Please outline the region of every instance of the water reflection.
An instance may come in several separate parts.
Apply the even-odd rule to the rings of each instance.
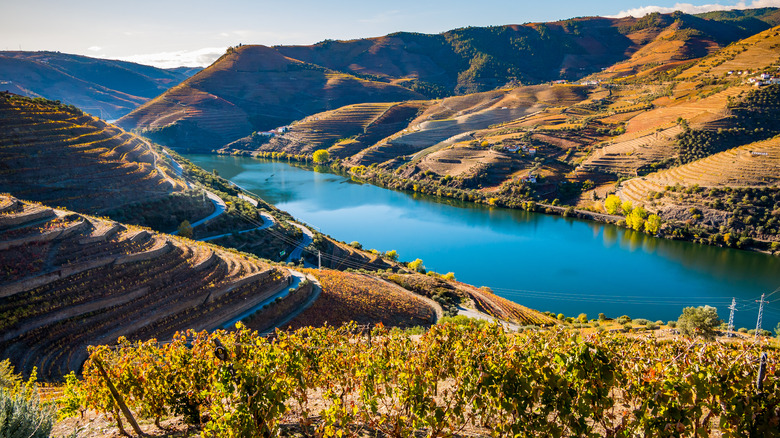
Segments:
[[[191,156],[192,160],[206,169],[217,169],[219,174],[340,240],[361,242],[366,247],[386,251],[395,248],[403,261],[420,257],[430,269],[440,272],[454,271],[460,280],[480,286],[490,286],[502,295],[531,307],[574,315],[583,312],[593,315],[603,312],[610,316],[625,314],[652,319],[676,319],[684,305],[717,305],[723,310],[733,295],[746,309],[737,315],[738,326],[755,326],[755,312],[746,306],[763,292],[770,292],[780,285],[780,258],[734,250],[659,239],[635,231],[583,220],[489,207],[421,194],[391,191],[333,174],[322,168],[307,168],[243,157]],[[773,328],[780,318],[778,303],[771,303],[765,328]],[[593,297],[612,293],[609,300]]]

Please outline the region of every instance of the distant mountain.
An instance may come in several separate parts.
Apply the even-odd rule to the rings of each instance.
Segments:
[[[360,102],[390,102],[424,98],[421,94],[398,85],[365,79],[287,57],[272,48],[261,46],[245,46],[232,49],[209,67],[119,120],[118,124],[128,129],[143,128],[146,135],[158,142],[185,150],[210,150],[257,131],[268,130],[318,112]]]
[[[246,46],[233,49],[210,67],[123,118],[119,123],[127,129],[142,129],[156,141],[175,147],[191,150],[212,150],[256,131],[263,131],[322,112],[353,104],[393,102],[458,95],[562,79],[573,80],[606,70],[621,62],[628,63],[604,75],[606,79],[626,76],[659,65],[669,65],[702,57],[728,44],[769,28],[777,18],[777,9],[757,11],[717,15],[710,19],[678,12],[617,19],[590,17],[547,23],[457,29],[440,34],[396,33],[382,37],[347,41],[326,41],[310,46]]]
[[[42,97],[75,105],[83,110],[107,120],[119,118],[150,99],[157,96],[172,86],[176,85],[200,69],[184,68],[167,70],[123,61],[100,59],[56,52],[31,52],[5,51],[0,53],[0,90],[7,91],[32,97]]]

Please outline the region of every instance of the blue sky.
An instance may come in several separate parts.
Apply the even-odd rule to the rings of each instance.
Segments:
[[[3,23],[0,27],[0,50],[53,50],[90,56],[123,59],[165,67],[184,65],[207,65],[233,44],[310,44],[326,39],[349,39],[377,36],[398,31],[437,33],[458,27],[496,25],[558,20],[581,16],[640,16],[653,11],[670,12],[676,10],[691,12],[751,7],[780,6],[780,0],[714,1],[692,1],[688,3],[657,0],[605,0],[594,2],[575,0],[532,1],[524,0],[483,0],[466,2],[447,0],[395,0],[390,2],[299,0],[274,1],[228,0],[219,1],[187,0],[140,0],[120,2],[101,0],[1,0],[0,7]]]

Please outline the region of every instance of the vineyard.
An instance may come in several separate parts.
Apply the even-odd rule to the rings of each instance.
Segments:
[[[290,275],[288,271],[270,266],[252,257],[211,245],[156,233],[107,220],[46,207],[2,194],[0,203],[0,357],[9,358],[20,371],[28,374],[35,366],[45,379],[57,378],[71,370],[77,370],[86,358],[88,345],[111,342],[121,335],[132,339],[165,338],[184,328],[213,329],[247,311],[287,287]]]
[[[430,298],[446,308],[452,309],[457,305],[469,303],[469,307],[473,307],[479,311],[499,319],[521,325],[555,325],[557,321],[538,311],[531,309],[493,294],[488,288],[479,288],[453,280],[447,280],[420,274],[393,274],[385,275],[386,279],[420,295]]]
[[[524,437],[579,436],[603,437],[750,436],[780,436],[780,385],[777,349],[762,343],[709,343],[692,340],[661,340],[616,334],[583,335],[558,329],[506,333],[500,326],[436,325],[420,337],[376,326],[368,337],[355,326],[306,328],[266,338],[240,327],[234,332],[198,333],[191,331],[177,335],[171,343],[132,343],[123,339],[115,346],[94,347],[85,366],[77,400],[82,406],[111,414],[125,429],[131,416],[120,414],[119,400],[143,419],[178,415],[201,428],[203,437],[239,437],[288,435],[353,437],[366,436],[513,436]],[[757,359],[767,352],[765,366]]]
[[[184,182],[173,178],[161,167],[157,166],[157,157],[149,144],[137,137],[78,110],[49,101],[35,100],[2,93],[0,97],[0,118],[4,127],[0,134],[0,190],[28,199],[90,212],[149,199],[161,198],[185,188]]]
[[[317,278],[322,286],[322,292],[312,306],[290,322],[289,328],[299,328],[309,326],[338,326],[351,321],[362,323],[381,323],[390,326],[409,327],[430,325],[435,319],[435,313],[431,305],[409,292],[367,275],[329,270],[303,270]]]

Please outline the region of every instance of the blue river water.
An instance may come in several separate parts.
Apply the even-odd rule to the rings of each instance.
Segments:
[[[678,318],[685,306],[710,305],[716,307],[721,318],[727,321],[732,297],[737,300],[736,327],[755,328],[761,293],[769,295],[780,286],[780,258],[763,254],[661,239],[610,225],[556,216],[483,206],[386,189],[353,181],[346,177],[278,162],[244,157],[209,155],[187,155],[188,159],[207,170],[212,170],[328,235],[347,242],[358,241],[367,249],[396,250],[401,260],[422,259],[426,268],[440,273],[454,272],[458,280],[479,286],[488,286],[498,295],[532,308],[573,316],[583,312],[592,318],[602,311],[610,318],[626,314],[632,317],[666,321]],[[768,297],[762,327],[772,331],[780,321],[780,291]]]

